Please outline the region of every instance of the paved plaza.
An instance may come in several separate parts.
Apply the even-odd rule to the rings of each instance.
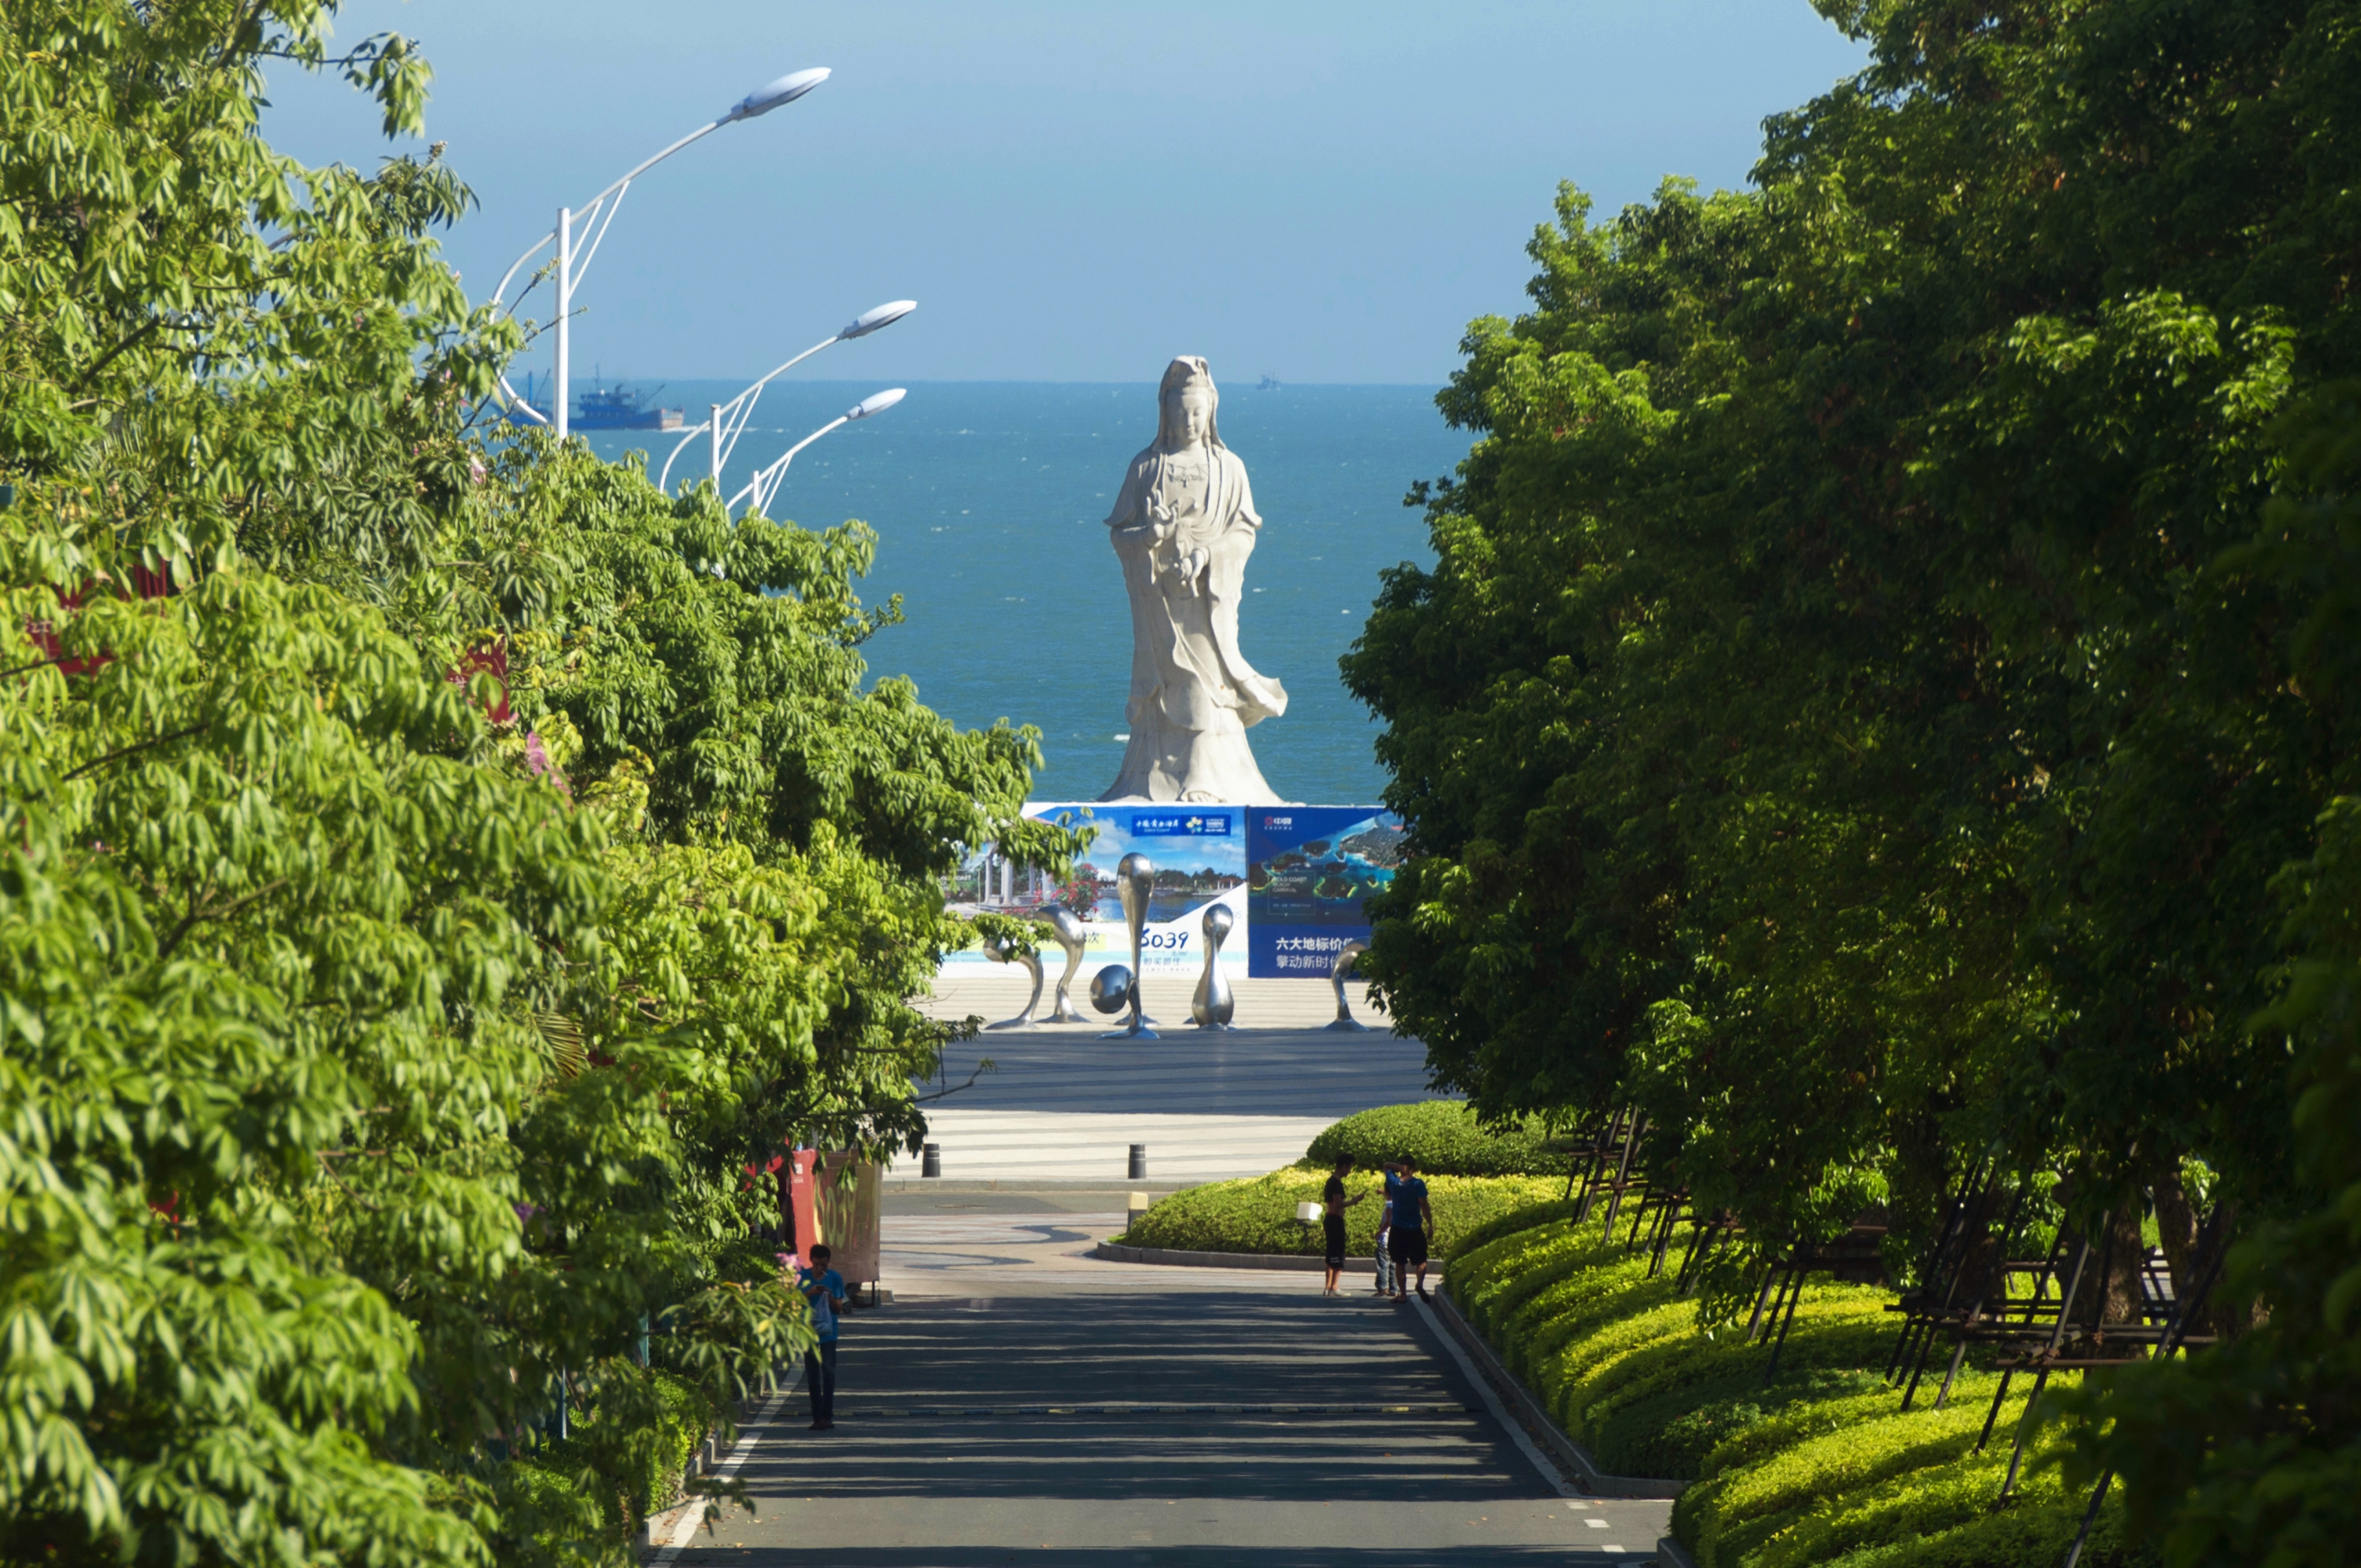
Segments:
[[[1324,979],[1234,979],[1235,1008],[1232,1022],[1236,1032],[1256,1036],[1275,1032],[1323,1031],[1335,1017],[1334,992]],[[1013,1018],[1022,1012],[1031,990],[1029,977],[1005,965],[959,965],[941,970],[932,997],[919,1003],[923,1011],[940,1018],[980,1016],[988,1023]],[[1172,1038],[1211,1038],[1191,1023],[1190,1003],[1199,976],[1180,970],[1151,970],[1144,983],[1145,1009]],[[1084,1022],[1042,1025],[1045,1034],[1087,1037],[1123,1025],[1128,1014],[1103,1015],[1093,1010],[1079,981],[1072,997],[1077,1010],[1087,1015]],[[1355,1020],[1385,1036],[1389,1020],[1369,1003],[1366,983],[1348,980],[1344,992]],[[1052,1010],[1056,965],[1051,966],[1038,1015],[1045,1019]]]
[[[1190,980],[1150,976],[1146,993],[1149,1014],[1159,1020],[1157,1040],[1103,1039],[1114,1020],[983,1033],[948,1052],[943,1076],[926,1091],[950,1091],[927,1107],[946,1181],[1078,1181],[1122,1179],[1129,1144],[1148,1146],[1149,1179],[1163,1185],[1258,1175],[1300,1158],[1312,1137],[1339,1117],[1370,1107],[1432,1098],[1420,1041],[1396,1037],[1351,985],[1356,1014],[1378,1026],[1368,1033],[1332,1032],[1322,1026],[1334,1016],[1334,994],[1325,982],[1253,981],[1241,982],[1237,1015],[1267,1025],[1210,1034],[1187,1025]],[[939,1017],[1007,1018],[1022,1010],[1030,982],[989,970],[940,981],[928,1010]],[[919,1162],[906,1156],[892,1169],[895,1179],[917,1178]]]

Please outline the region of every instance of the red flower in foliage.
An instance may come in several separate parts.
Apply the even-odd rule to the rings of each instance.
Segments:
[[[747,1179],[745,1188],[751,1188],[759,1178],[765,1175],[775,1176],[785,1164],[784,1157],[773,1157],[766,1166],[759,1167],[751,1161],[741,1168]]]
[[[496,725],[512,722],[514,716],[507,696],[507,661],[504,644],[497,640],[478,645],[462,657],[457,669],[446,672],[446,682],[465,685],[476,673],[490,674],[499,684],[499,695],[486,708],[486,717]]]
[[[25,629],[27,637],[41,651],[44,662],[56,663],[64,675],[90,674],[113,661],[114,654],[104,652],[79,657],[66,657],[54,622],[45,618],[28,618]],[[144,600],[168,597],[173,593],[174,586],[169,565],[153,571],[135,565],[129,572],[129,586],[137,597]],[[61,607],[69,610],[79,609],[97,585],[86,583],[71,590],[54,589]]]

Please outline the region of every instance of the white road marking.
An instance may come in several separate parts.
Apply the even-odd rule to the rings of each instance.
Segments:
[[[796,1379],[791,1378],[760,1408],[755,1419],[741,1431],[740,1438],[729,1455],[717,1465],[714,1474],[718,1478],[728,1479],[750,1454],[760,1434],[786,1407],[794,1392]],[[704,1506],[685,1507],[682,1519],[675,1524],[670,1538],[654,1560],[653,1568],[669,1568],[693,1541],[698,1529],[706,1522]]]
[[[1432,1309],[1414,1292],[1408,1299],[1434,1339],[1444,1347],[1468,1386],[1476,1391],[1499,1427],[1506,1432],[1544,1482],[1563,1497],[1575,1493],[1576,1487],[1543,1453],[1528,1432],[1507,1412],[1488,1379],[1480,1375],[1455,1337],[1436,1321]],[[1586,1520],[1604,1528],[1605,1520]]]

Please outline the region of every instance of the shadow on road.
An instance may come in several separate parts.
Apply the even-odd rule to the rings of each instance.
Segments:
[[[692,1552],[679,1559],[680,1568],[764,1568],[770,1564],[824,1563],[844,1568],[994,1568],[1019,1560],[1029,1568],[1430,1568],[1435,1564],[1543,1563],[1583,1566],[1648,1560],[1653,1542],[1638,1553],[1593,1552],[1547,1544],[1490,1544],[1454,1549],[1422,1548],[1391,1550],[1378,1546],[1290,1547],[1204,1546],[1153,1548],[1036,1548],[1016,1552],[1005,1546],[873,1548],[816,1543],[808,1550],[753,1547]]]
[[[809,1434],[789,1420],[740,1474],[758,1497],[1372,1499],[1451,1501],[1553,1496],[1406,1310],[1361,1299],[1193,1292],[905,1304],[851,1321],[840,1346],[836,1431]],[[1153,1403],[1281,1408],[1135,1414],[1105,1408]]]

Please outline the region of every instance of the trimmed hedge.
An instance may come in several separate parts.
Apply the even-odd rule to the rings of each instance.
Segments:
[[[1373,1168],[1407,1154],[1418,1160],[1422,1175],[1492,1176],[1567,1174],[1570,1156],[1548,1146],[1536,1121],[1498,1131],[1485,1131],[1464,1102],[1430,1101],[1415,1103],[1375,1108],[1344,1118],[1323,1132],[1310,1146],[1301,1165],[1329,1170],[1338,1156],[1350,1153],[1363,1168]]]
[[[542,1440],[502,1465],[504,1491],[520,1526],[562,1561],[605,1562],[616,1541],[626,1539],[640,1520],[683,1499],[685,1468],[719,1419],[719,1410],[703,1392],[688,1382],[659,1369],[643,1374],[656,1411],[653,1424],[601,1422],[598,1407],[577,1416],[572,1438]],[[628,1477],[622,1494],[597,1485],[600,1470]]]
[[[1994,1511],[2027,1381],[2016,1381],[1984,1454],[1971,1454],[1998,1378],[1971,1360],[1944,1410],[1934,1410],[1927,1384],[1908,1414],[1882,1376],[1898,1328],[1884,1290],[1828,1283],[1806,1284],[1773,1381],[1764,1386],[1767,1347],[1740,1343],[1743,1328],[1701,1329],[1694,1301],[1675,1298],[1670,1278],[1647,1279],[1647,1259],[1553,1208],[1522,1225],[1509,1220],[1472,1231],[1452,1253],[1444,1285],[1469,1321],[1565,1430],[1612,1473],[1696,1479],[1675,1504],[1672,1530],[1705,1568],[1895,1568],[1924,1563],[1953,1568],[2053,1568],[2079,1526],[2087,1495],[2062,1487],[2051,1445],[2036,1440],[2011,1504]],[[2092,1568],[2121,1568],[2155,1561],[2125,1547],[2121,1509],[2111,1498],[2081,1561]]]
[[[548,1558],[568,1568],[588,1568],[612,1562],[620,1530],[609,1497],[604,1497],[596,1475],[568,1455],[536,1451],[500,1465],[494,1483],[505,1527],[535,1543]]]
[[[638,1495],[633,1500],[643,1515],[657,1512],[681,1499],[686,1466],[719,1420],[720,1411],[702,1391],[685,1380],[659,1371],[650,1375],[658,1390],[663,1409],[657,1438],[646,1464],[632,1480]]]
[[[1118,1240],[1122,1245],[1178,1249],[1317,1256],[1324,1248],[1322,1227],[1299,1225],[1292,1217],[1298,1201],[1320,1201],[1327,1173],[1292,1167],[1264,1176],[1187,1189],[1155,1202]],[[1443,1245],[1475,1232],[1499,1217],[1532,1207],[1562,1189],[1546,1178],[1478,1178],[1438,1176],[1427,1179],[1440,1256]],[[1382,1194],[1382,1176],[1357,1172],[1347,1179],[1348,1193],[1367,1195],[1346,1210],[1348,1248],[1358,1257],[1372,1254]]]

